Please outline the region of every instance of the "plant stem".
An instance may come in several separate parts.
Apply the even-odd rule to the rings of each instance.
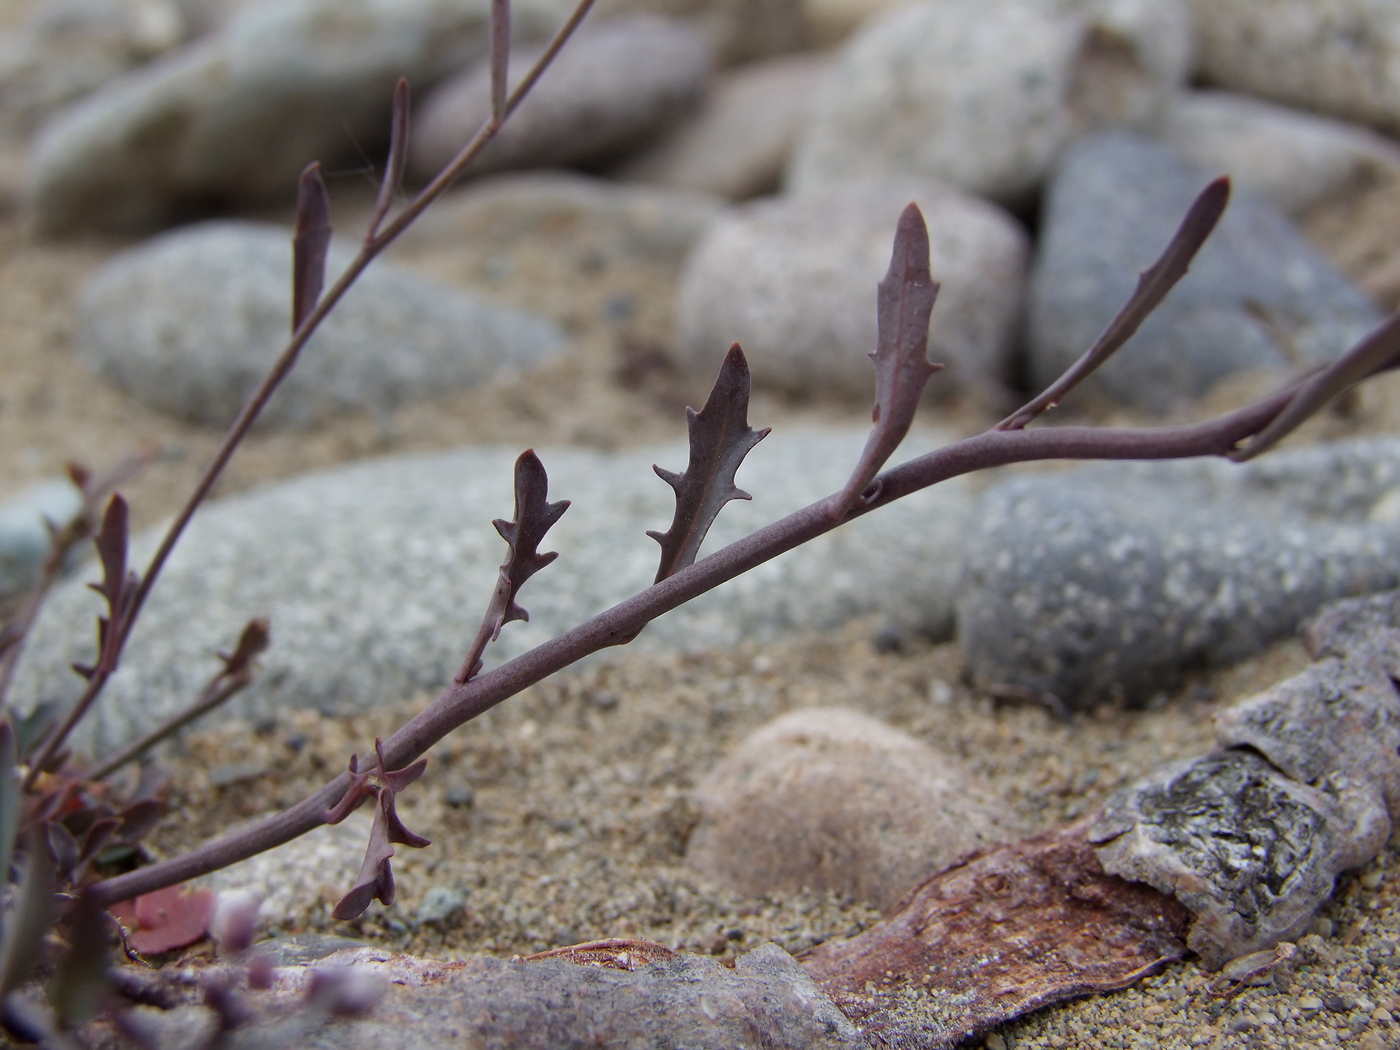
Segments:
[[[1206,423],[1158,428],[1057,427],[1032,430],[991,430],[911,460],[876,477],[874,495],[834,521],[828,513],[828,496],[700,560],[569,631],[464,684],[455,684],[382,743],[385,760],[392,769],[408,765],[454,729],[590,653],[630,640],[651,620],[779,555],[897,499],[953,477],[1007,464],[1052,459],[1091,460],[1149,460],[1224,455],[1269,424],[1297,393],[1299,380],[1253,405]],[[324,812],[338,802],[351,781],[346,772],[303,802],[254,826],[171,859],[100,882],[92,888],[97,900],[108,905],[216,870],[286,842],[322,824]]]

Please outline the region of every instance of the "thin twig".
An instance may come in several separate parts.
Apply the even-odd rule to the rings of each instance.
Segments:
[[[169,527],[132,596],[126,616],[111,625],[113,668],[125,645],[151,591],[181,536],[273,394],[296,364],[303,347],[372,261],[421,214],[426,207],[447,189],[496,134],[500,126],[531,89],[594,4],[595,0],[582,0],[509,99],[502,120],[489,119],[457,155],[384,230],[367,240],[333,286],[320,298],[227,431],[206,470]],[[35,770],[55,754],[104,689],[113,669],[101,667],[92,676],[85,691],[54,733],[46,740]]]

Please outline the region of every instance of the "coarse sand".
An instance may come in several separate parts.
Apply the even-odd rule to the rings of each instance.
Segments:
[[[682,851],[697,814],[688,791],[744,734],[783,712],[806,706],[853,706],[952,753],[1040,828],[1071,820],[1152,766],[1210,748],[1212,711],[1299,670],[1307,661],[1299,644],[1285,643],[1238,667],[1197,675],[1141,712],[1101,711],[1065,720],[1034,706],[999,703],[967,686],[957,646],[895,636],[868,619],[831,634],[673,657],[613,653],[535,687],[452,735],[432,753],[427,774],[400,801],[405,823],[435,842],[396,858],[401,900],[347,925],[329,920],[329,907],[349,883],[325,872],[319,901],[292,924],[442,957],[484,951],[507,956],[605,936],[633,935],[727,958],[769,939],[792,951],[861,931],[879,918],[861,902],[808,894],[744,900],[687,868]],[[220,495],[358,457],[484,441],[619,447],[680,436],[680,406],[704,395],[665,363],[675,275],[625,260],[599,268],[596,255],[566,239],[542,243],[467,245],[453,259],[400,257],[398,261],[562,320],[576,340],[576,355],[540,373],[380,415],[351,413],[310,432],[253,434],[219,486]],[[1042,1011],[987,1038],[990,1047],[1355,1047],[1380,1050],[1400,1043],[1400,839],[1394,839],[1377,861],[1345,877],[1292,960],[1237,989],[1187,961],[1122,992]],[[158,416],[90,376],[72,352],[73,305],[84,278],[122,246],[100,241],[41,246],[24,238],[13,210],[0,218],[0,501],[76,458],[100,468],[136,446],[151,448],[156,460],[128,489],[138,526],[172,514],[219,435]],[[152,840],[157,855],[169,855],[218,829],[297,801],[429,698],[388,696],[383,712],[348,719],[297,711],[255,726],[236,723],[191,731],[169,753],[174,813]],[[1309,217],[1308,228],[1325,249],[1385,299],[1387,256],[1373,230],[1400,228],[1400,187],[1376,187]],[[1359,392],[1296,439],[1305,441],[1400,430],[1400,381],[1390,378]],[[759,393],[750,414],[756,425],[868,417],[868,405],[795,403]],[[337,226],[353,231],[368,204],[354,178],[334,183]],[[977,405],[939,408],[937,422],[966,434],[994,421]],[[1230,407],[1258,388],[1248,376],[1215,393],[1183,419]],[[466,902],[446,918],[418,921],[417,908],[429,891],[446,889]],[[548,573],[531,583],[535,603],[548,600]],[[1101,409],[1090,419],[1141,422]]]

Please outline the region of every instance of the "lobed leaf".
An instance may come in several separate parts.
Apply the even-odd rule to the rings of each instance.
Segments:
[[[327,256],[332,232],[328,197],[318,162],[312,162],[302,172],[298,182],[297,215],[293,244],[293,291],[292,332],[298,331],[319,300],[324,286]]]
[[[1168,246],[1157,262],[1140,274],[1138,284],[1131,298],[1091,348],[1047,389],[997,426],[997,430],[1021,429],[1045,411],[1054,406],[1126,343],[1187,272],[1191,262],[1217,224],[1229,201],[1230,183],[1229,177],[1221,177],[1210,183],[1194,201]]]
[[[377,805],[368,845],[356,883],[338,903],[332,914],[334,918],[344,921],[358,917],[375,898],[387,905],[392,904],[395,896],[395,884],[390,861],[395,854],[389,838],[389,826],[382,802]]]
[[[270,647],[270,621],[264,617],[251,620],[246,625],[232,655],[221,652],[217,654],[224,665],[223,676],[230,677],[243,674],[250,670],[252,662]]]
[[[929,240],[926,225],[917,204],[910,203],[898,220],[890,266],[877,291],[877,349],[869,355],[876,370],[876,399],[872,417],[875,424],[856,467],[843,491],[827,506],[833,520],[844,516],[858,501],[909,431],[928,379],[944,367],[927,360],[929,322],[940,285],[932,280],[929,258]]]
[[[681,475],[654,465],[654,472],[674,490],[677,501],[672,524],[666,533],[646,532],[661,545],[661,560],[654,582],[659,582],[693,563],[708,531],[723,506],[732,500],[753,498],[735,485],[735,475],[744,458],[772,429],[752,430],[747,421],[751,382],[748,364],[737,342],[727,352],[710,395],[699,413],[687,407],[690,453],[686,470]]]
[[[557,558],[557,552],[539,553],[538,547],[548,531],[569,507],[570,501],[548,502],[548,474],[537,456],[531,448],[520,455],[515,463],[515,520],[497,519],[492,523],[509,548],[506,560],[500,567],[496,586],[485,615],[456,679],[459,684],[465,682],[480,670],[480,658],[487,644],[497,639],[504,624],[515,620],[528,621],[528,612],[515,601],[518,591],[530,577]]]

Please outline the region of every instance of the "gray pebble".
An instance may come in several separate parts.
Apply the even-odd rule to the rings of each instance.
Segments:
[[[1189,273],[1116,355],[1086,382],[1117,403],[1159,412],[1205,393],[1217,382],[1242,370],[1294,368],[1300,363],[1334,360],[1382,319],[1378,309],[1271,207],[1246,193],[1236,193],[1218,227],[1193,262]],[[1068,152],[1052,178],[1044,209],[1043,230],[1032,272],[1028,324],[1029,369],[1034,386],[1044,388],[1086,351],[1130,297],[1139,276],[1166,248],[1192,200],[1218,172],[1198,173],[1160,144],[1126,133],[1105,133],[1079,142]]]
[[[91,279],[80,300],[76,341],[79,354],[89,366],[150,407],[205,425],[223,426],[231,422],[290,337],[291,232],[268,224],[220,222],[173,230],[112,259]],[[259,419],[263,426],[308,426],[337,411],[360,407],[382,410],[447,389],[480,384],[497,372],[526,369],[563,350],[566,336],[553,322],[490,303],[379,261],[365,273],[303,351],[298,364]],[[348,247],[334,246],[327,271],[332,282],[354,255]]]
[[[1139,703],[1175,684],[1186,666],[1231,664],[1291,634],[1327,600],[1400,584],[1400,529],[1387,510],[1400,483],[1400,441],[1371,439],[1274,454],[1242,467],[1216,460],[1161,464],[1104,464],[1050,476],[1013,478],[988,490],[972,530],[958,603],[958,632],[974,674],[985,683],[1006,683],[1054,696],[1070,708],[1087,709],[1105,701]]]
[[[85,744],[125,741],[191,701],[214,668],[213,652],[229,647],[248,618],[270,615],[273,645],[253,686],[222,709],[220,717],[307,708],[364,711],[446,685],[458,669],[492,589],[505,548],[489,521],[512,513],[512,466],[518,450],[483,448],[444,454],[388,458],[303,477],[214,504],[197,517],[152,594],[117,673],[86,726]],[[899,501],[757,569],[652,623],[635,644],[655,650],[686,651],[772,637],[795,628],[821,630],[876,611],[925,635],[949,636],[953,589],[972,504],[967,486],[953,481]],[[684,444],[618,454],[543,449],[552,498],[574,502],[542,546],[561,557],[529,583],[520,596],[532,619],[510,624],[486,654],[488,667],[538,645],[652,583],[659,550],[643,531],[666,528],[674,510],[674,494],[650,471],[653,463],[680,470],[688,459]],[[722,512],[702,554],[840,489],[866,440],[862,429],[779,430],[751,453],[737,480],[755,499],[732,503]],[[66,668],[73,659],[89,659],[96,597],[83,586],[91,571],[57,591],[45,608],[10,695],[24,709],[45,697],[74,698],[81,681]],[[908,457],[938,444],[928,432],[915,431],[906,443]],[[153,549],[157,535],[148,532],[135,539],[136,565]]]
[[[27,592],[38,581],[44,562],[53,550],[49,523],[62,528],[82,511],[83,497],[70,481],[55,479],[26,489],[0,506],[0,600],[13,599]]]

